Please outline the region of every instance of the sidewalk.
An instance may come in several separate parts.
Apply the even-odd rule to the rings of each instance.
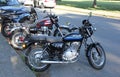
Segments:
[[[20,57],[15,51],[15,49],[14,51],[12,47],[11,49],[11,47],[7,42],[4,37],[0,34],[0,77],[35,77],[34,73],[24,64]]]
[[[89,14],[87,13],[92,12],[93,14],[93,15],[106,17],[111,18],[120,19],[120,13],[115,12],[114,14],[114,12],[110,12],[101,10],[90,10],[78,8],[66,6],[58,5],[54,8],[57,9],[66,10],[74,12],[72,11],[76,12]]]

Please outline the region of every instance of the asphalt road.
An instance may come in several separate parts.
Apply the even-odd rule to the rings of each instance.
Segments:
[[[101,70],[96,70],[91,67],[88,62],[84,52],[84,47],[82,48],[80,52],[81,52],[80,59],[76,63],[70,64],[53,64],[49,69],[49,71],[50,77],[120,77],[120,20],[107,18],[96,16],[93,15],[90,20],[97,29],[97,30],[94,35],[95,40],[101,43],[106,53],[107,61],[105,67]],[[75,26],[81,26],[81,24],[82,20],[87,18],[87,15],[72,11],[68,11],[56,9],[54,10],[53,10],[59,17],[60,15],[59,23],[62,24],[66,24],[66,22],[69,22]],[[39,13],[39,17],[41,18],[46,14],[42,15],[44,14],[41,15],[41,10],[37,10]]]

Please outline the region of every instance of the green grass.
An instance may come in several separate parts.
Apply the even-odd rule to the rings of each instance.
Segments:
[[[86,9],[91,9],[100,10],[113,11],[120,11],[120,1],[99,1],[101,0],[97,1],[97,8],[92,8],[92,6],[93,0],[70,0],[72,1],[68,0],[70,1],[65,0],[63,1],[59,2],[61,1],[57,1],[58,6],[59,5],[62,5],[74,7]]]

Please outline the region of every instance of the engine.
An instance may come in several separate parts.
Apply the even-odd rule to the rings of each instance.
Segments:
[[[49,30],[48,27],[44,26],[43,25],[40,29],[36,28],[32,27],[34,28],[30,28],[30,32],[35,34],[36,33],[44,35],[48,35],[49,34]]]
[[[42,34],[48,35],[49,34],[49,30],[48,27],[44,26],[42,26],[41,29]]]
[[[62,58],[64,60],[70,61],[73,60],[77,58],[78,54],[77,50],[78,50],[80,43],[78,42],[74,42],[71,44],[70,45],[63,53]]]

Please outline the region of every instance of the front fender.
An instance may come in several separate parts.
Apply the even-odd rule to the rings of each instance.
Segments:
[[[95,43],[91,43],[91,44],[87,46],[86,51],[86,57],[89,57],[91,53],[91,49],[97,45],[101,44],[97,42]]]
[[[27,21],[30,16],[30,14],[28,13],[23,13],[25,14],[21,14],[19,17],[19,20],[17,20],[21,23],[23,23],[26,19]]]

